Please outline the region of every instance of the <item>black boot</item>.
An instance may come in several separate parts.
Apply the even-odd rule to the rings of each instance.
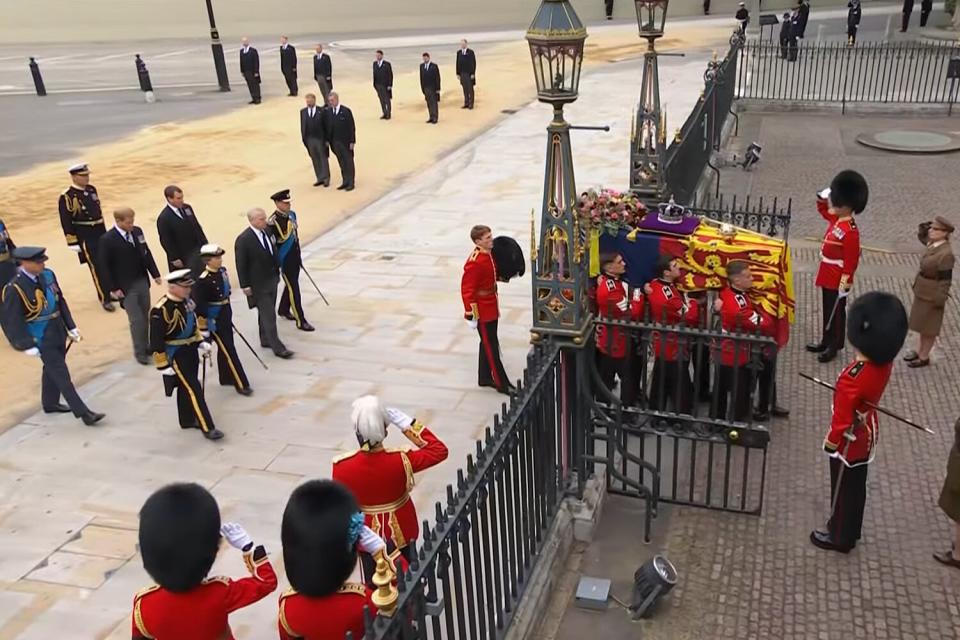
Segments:
[[[808,343],[805,347],[806,350],[813,353],[818,353],[822,352],[828,348],[821,342],[814,342],[812,343]]]

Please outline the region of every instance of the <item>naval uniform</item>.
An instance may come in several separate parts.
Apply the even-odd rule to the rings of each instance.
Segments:
[[[475,248],[465,263],[461,283],[461,293],[466,319],[476,321],[480,340],[478,363],[478,385],[483,386],[494,387],[501,391],[508,391],[511,385],[502,363],[501,359],[497,329],[499,316],[496,267],[491,253]]]
[[[311,597],[300,594],[292,588],[280,596],[278,623],[280,640],[343,640],[350,631],[356,640],[362,639],[364,632],[364,607],[368,607],[371,616],[376,616],[378,610],[372,601],[372,589],[362,584],[347,581],[337,592],[326,596]]]
[[[53,271],[47,268],[35,278],[21,268],[14,277],[2,290],[3,313],[3,329],[12,347],[19,352],[34,348],[39,349],[42,363],[41,392],[41,403],[44,410],[54,412],[62,396],[77,418],[91,413],[75,389],[65,360],[66,354],[67,331],[77,328]]]
[[[106,232],[102,214],[101,205],[96,188],[90,184],[82,188],[72,184],[59,197],[59,211],[60,221],[67,244],[71,247],[76,246],[80,249],[78,256],[80,263],[88,266],[99,301],[103,306],[111,303],[109,292],[103,287],[99,273],[98,249],[100,237]]]
[[[280,267],[280,274],[285,288],[281,295],[277,312],[279,316],[295,319],[297,328],[301,328],[307,323],[303,308],[299,281],[302,259],[298,233],[297,215],[292,209],[287,215],[277,210],[271,216],[268,222],[268,228],[275,239],[277,257]]]
[[[752,345],[742,339],[725,338],[720,341],[719,353],[715,352],[714,357],[718,365],[717,402],[712,412],[712,418],[723,420],[745,421],[749,418],[751,410],[751,394],[756,382],[751,371]],[[755,307],[747,292],[729,286],[720,291],[719,298],[722,302],[721,314],[721,329],[723,333],[758,334],[772,336],[775,328],[772,317]],[[732,398],[733,404],[732,418],[727,417],[728,397]]]
[[[12,256],[12,250],[17,247],[12,239],[8,228],[0,218],[0,289],[8,283],[16,274],[16,264]]]
[[[689,347],[690,339],[680,336],[676,333],[655,331],[652,336],[654,354],[655,358],[651,383],[651,407],[656,410],[666,410],[668,402],[672,401],[673,411],[679,413],[690,413],[693,400],[693,390],[689,369],[690,351]],[[656,279],[650,283],[650,292],[648,296],[652,321],[662,325],[696,327],[699,320],[699,301],[690,299],[673,283],[663,279]]]
[[[821,247],[821,260],[814,284],[822,290],[823,335],[821,344],[826,350],[835,352],[843,349],[845,342],[846,312],[846,297],[838,298],[841,285],[851,286],[860,258],[860,236],[856,223],[852,217],[840,218],[830,212],[828,200],[818,197],[817,204],[818,213],[829,223]],[[828,325],[833,312],[832,324]]]
[[[230,299],[231,287],[228,273],[224,266],[215,271],[206,266],[194,286],[191,295],[195,303],[200,333],[208,332],[211,340],[217,344],[217,360],[220,386],[234,386],[238,391],[251,388],[235,346],[231,304]]]
[[[599,321],[596,330],[596,342],[598,353],[598,366],[601,378],[608,389],[613,389],[617,376],[620,380],[620,397],[623,404],[629,406],[635,404],[639,396],[639,373],[642,368],[640,358],[637,354],[636,332],[629,332],[626,328],[604,324],[604,320],[624,321],[622,320],[639,321],[643,315],[644,299],[639,288],[630,295],[628,285],[622,279],[604,274],[597,278],[597,308]]]
[[[180,427],[185,429],[198,427],[206,434],[214,430],[215,426],[205,400],[204,392],[198,377],[198,370],[201,365],[197,346],[202,340],[193,302],[177,299],[167,293],[151,308],[149,337],[154,363],[159,371],[169,368],[174,370],[174,376],[163,375],[166,395],[170,396],[176,388]]]

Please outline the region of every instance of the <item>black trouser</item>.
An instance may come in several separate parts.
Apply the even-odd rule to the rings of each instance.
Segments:
[[[703,3],[703,9],[704,15],[709,15],[710,8],[711,4],[711,0],[704,0]]]
[[[216,321],[216,331],[212,333],[212,337],[218,348],[217,361],[218,366],[219,382],[223,387],[233,385],[237,390],[249,388],[250,384],[241,362],[235,345],[234,332],[232,324],[232,310],[227,304],[221,311]]]
[[[614,6],[614,0],[604,0],[606,17],[608,18],[612,17],[613,10]]]
[[[912,4],[909,9],[902,12],[901,31],[906,31],[908,28],[910,18],[912,11]]]
[[[858,27],[857,25],[848,25],[847,32],[848,40],[848,44],[855,44]]]
[[[109,291],[104,290],[98,267],[99,263],[97,255],[100,237],[104,234],[99,229],[93,230],[89,227],[77,227],[78,242],[80,249],[80,261],[86,264],[90,272],[98,299],[102,304],[110,301]]]
[[[840,351],[844,348],[845,340],[846,316],[846,297],[839,298],[839,290],[822,288],[822,316],[823,336],[820,343],[825,347],[834,351]],[[831,313],[833,316],[831,321]]]
[[[693,360],[692,358],[694,390],[697,394],[697,400],[706,402],[710,400],[711,378],[711,368],[710,345],[704,340],[697,340],[693,347]]]
[[[777,399],[776,390],[776,362],[777,356],[775,352],[769,356],[761,353],[760,362],[761,368],[757,375],[758,385],[757,410],[764,413],[768,413],[772,411],[776,404]]]
[[[197,343],[187,345],[180,346],[173,355],[171,365],[175,373],[177,396],[178,415],[181,428],[194,428],[199,427],[205,434],[216,428],[206,402],[204,392],[198,376],[200,362]]]
[[[280,297],[278,309],[278,315],[283,316],[292,315],[298,328],[302,327],[306,322],[301,296],[299,277],[301,266],[299,262],[289,258],[281,268],[281,275],[284,286],[284,290]]]
[[[796,37],[791,37],[788,41],[788,55],[787,59],[789,62],[793,62],[797,61],[798,55],[798,41]]]
[[[789,38],[785,37],[781,37],[779,41],[780,43],[780,56],[782,59],[786,59],[788,55],[788,48]]]
[[[618,377],[620,382],[620,398],[623,405],[630,406],[636,404],[639,396],[639,375],[638,357],[630,354],[618,358],[597,350],[597,364],[601,379],[606,387],[612,391]]]
[[[502,390],[511,384],[502,363],[497,332],[498,320],[483,322],[478,322],[477,328],[480,339],[478,363],[478,385],[483,386],[492,386]]]
[[[252,73],[246,73],[244,75],[252,100],[258,103],[261,101],[261,97],[260,78]]]
[[[387,118],[391,118],[391,98],[390,91],[386,85],[375,85],[375,89],[377,93],[383,116]]]
[[[926,27],[929,16],[932,10],[932,2],[922,2],[921,5],[920,23],[920,27]]]
[[[329,93],[333,90],[332,81],[327,81],[325,77],[317,77],[316,79],[322,96],[324,105],[329,105],[328,99]]]
[[[473,108],[474,104],[474,81],[470,73],[462,73],[459,77],[463,92],[464,98],[464,107]]]
[[[282,71],[291,96],[295,96],[298,95],[298,91],[297,72],[295,68],[291,69],[286,69]]]
[[[359,554],[361,565],[361,575],[362,579],[367,586],[371,588],[375,588],[373,581],[376,569],[376,561],[371,555],[361,551]],[[399,551],[404,559],[405,558],[408,564],[413,561],[413,556],[412,545],[408,544]],[[392,539],[386,542],[388,555],[392,555],[395,549]]]
[[[853,547],[861,537],[862,527],[866,496],[866,487],[868,463],[853,467],[847,467],[839,458],[830,458],[831,492],[831,501],[836,491],[836,502],[827,525],[832,542],[841,547]],[[842,476],[838,486],[838,478],[842,469]]]
[[[41,387],[41,406],[46,410],[51,410],[57,406],[62,396],[76,417],[80,417],[90,411],[78,394],[71,379],[70,373],[65,360],[67,335],[66,330],[61,319],[55,318],[48,323],[39,347],[42,364]]]
[[[439,92],[430,90],[426,92],[424,95],[428,110],[429,121],[438,122]]]
[[[128,318],[134,354],[137,359],[148,359],[150,356],[148,334],[150,305],[150,281],[145,277],[134,281],[124,292],[124,298],[120,300],[120,304],[127,314]]]
[[[712,418],[722,420],[747,421],[750,415],[751,405],[751,393],[754,381],[752,377],[750,368],[746,365],[738,366],[721,365],[717,365],[718,373],[718,382],[716,392],[716,406],[712,414]],[[728,397],[732,397],[733,405],[732,418],[727,418]]]
[[[672,410],[677,413],[691,414],[693,393],[688,360],[680,359],[671,361],[659,357],[655,358],[651,377],[650,394],[650,407],[655,410],[664,411],[668,409],[668,401],[672,406]]]
[[[355,176],[354,153],[350,148],[348,143],[336,141],[330,145],[338,161],[341,172],[342,184],[346,186],[354,186]]]
[[[276,312],[277,300],[277,290],[279,283],[279,275],[272,277],[271,282],[259,287],[255,287],[253,293],[254,303],[258,312],[258,325],[260,342],[261,346],[269,348],[276,354],[287,350],[280,338],[278,333]]]
[[[312,162],[317,182],[320,183],[329,184],[330,180],[329,161],[329,149],[325,140],[315,137],[309,137],[306,141],[306,147]]]

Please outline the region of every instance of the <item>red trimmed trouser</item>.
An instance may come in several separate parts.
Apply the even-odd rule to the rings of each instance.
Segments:
[[[499,342],[497,332],[498,320],[477,323],[477,327],[480,338],[478,366],[478,385],[483,386],[491,386],[501,390],[505,388],[511,383],[505,371],[501,360]]]

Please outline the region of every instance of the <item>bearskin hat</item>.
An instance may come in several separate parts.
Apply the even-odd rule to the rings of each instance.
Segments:
[[[199,585],[206,577],[216,558],[220,542],[221,519],[218,505],[215,499],[205,488],[193,483],[174,483],[159,489],[147,499],[140,511],[139,544],[145,570],[162,587],[173,592],[185,592]]]
[[[884,364],[892,362],[905,342],[908,330],[908,319],[904,306],[897,297],[889,293],[874,290],[858,297],[848,313],[847,330],[850,341],[859,352],[875,363]]]
[[[350,576],[356,565],[358,552],[355,539],[351,534],[351,518],[359,512],[358,504],[349,490],[341,483],[331,480],[311,480],[297,487],[290,496],[282,518],[281,536],[285,569],[290,585],[301,594],[313,597],[325,596],[336,592]]]
[[[493,240],[492,255],[496,268],[498,280],[506,282],[515,277],[524,276],[526,267],[526,261],[521,247],[514,238],[507,236],[499,236]]]
[[[830,186],[830,201],[834,206],[843,207],[849,207],[857,214],[862,213],[868,202],[869,189],[865,178],[858,172],[851,170],[844,170],[837,174],[833,179]]]

